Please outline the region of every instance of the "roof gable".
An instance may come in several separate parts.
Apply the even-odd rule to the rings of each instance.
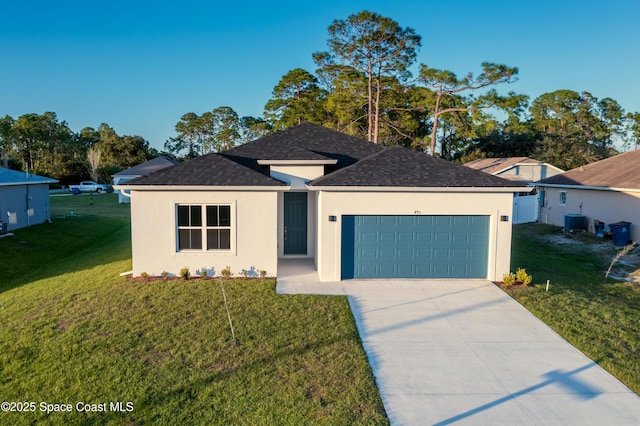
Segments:
[[[543,162],[527,157],[507,157],[503,158],[484,158],[465,163],[464,166],[491,174],[497,173],[515,165],[528,163],[533,164],[542,164]]]
[[[635,189],[640,190],[640,149],[637,149],[573,169],[561,174],[544,179],[538,183],[543,184],[564,185],[573,186],[588,186],[625,189]]]
[[[510,181],[485,173],[455,164],[443,159],[437,158],[400,146],[393,146],[373,154],[350,166],[312,181],[310,186],[375,186],[398,187],[516,187],[525,185]]]

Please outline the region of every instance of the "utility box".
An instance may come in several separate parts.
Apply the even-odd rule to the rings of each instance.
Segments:
[[[578,231],[582,231],[586,229],[586,216],[579,214],[565,214],[565,223],[564,227],[565,231],[571,231],[569,232]]]
[[[0,235],[3,235],[7,233],[7,223],[3,221],[0,221]]]

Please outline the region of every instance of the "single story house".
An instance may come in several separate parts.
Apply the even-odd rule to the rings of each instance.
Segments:
[[[640,241],[640,150],[634,150],[570,170],[564,173],[540,181],[536,183],[541,196],[540,222],[561,226],[565,226],[565,215],[585,216],[585,230],[594,233],[596,222],[603,222],[607,225],[620,222],[631,222],[630,236],[633,241]]]
[[[0,167],[0,233],[6,232],[33,225],[43,223],[50,220],[49,184],[58,182],[57,180],[45,177]]]
[[[296,257],[313,258],[320,281],[336,281],[352,278],[476,278],[499,280],[510,270],[512,198],[514,192],[526,190],[521,184],[483,173],[399,146],[384,147],[317,125],[306,123],[264,137],[220,153],[211,153],[127,182],[119,187],[130,191],[131,205],[133,274],[160,275],[163,271],[177,275],[182,267],[188,267],[192,273],[204,267],[218,273],[228,265],[236,276],[243,270],[266,270],[268,275],[277,275],[278,259]]]
[[[138,177],[145,176],[162,169],[177,164],[178,161],[165,156],[161,156],[150,160],[114,174],[112,177],[114,186],[121,184]],[[116,190],[118,197],[118,201],[120,204],[125,203],[129,203],[129,198],[127,193],[123,194],[121,190]]]
[[[561,173],[564,171],[547,163],[526,157],[510,157],[506,158],[487,158],[475,160],[465,164],[465,166],[513,181],[531,185],[532,182]],[[538,193],[534,191],[532,192],[522,192],[514,194],[513,203],[513,224],[536,222],[539,216],[539,206],[540,202]]]
[[[508,157],[504,158],[485,158],[472,161],[464,164],[465,166],[510,180],[526,183],[532,183],[564,172],[563,170],[544,162],[526,157]]]

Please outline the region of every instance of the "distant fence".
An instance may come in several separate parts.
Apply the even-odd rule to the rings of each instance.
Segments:
[[[513,200],[513,224],[517,224],[533,222],[537,221],[539,204],[537,195],[528,195],[526,196],[516,196]]]

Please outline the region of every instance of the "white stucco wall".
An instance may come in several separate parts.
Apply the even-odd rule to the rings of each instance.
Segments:
[[[300,178],[307,180],[312,180],[316,178],[324,175],[324,165],[270,165],[270,171]]]
[[[376,215],[489,215],[490,220],[488,280],[500,280],[510,269],[512,223],[511,222],[513,193],[494,193],[390,192],[336,192],[321,191],[318,196],[318,232],[317,265],[319,278],[323,281],[339,281],[341,273],[341,216],[365,214]],[[337,216],[337,222],[329,222],[329,215]],[[502,215],[510,217],[508,222],[499,221]]]
[[[133,275],[138,276],[143,272],[153,275],[160,275],[164,270],[177,276],[183,267],[188,267],[192,275],[196,275],[196,271],[204,267],[208,269],[214,268],[217,275],[225,266],[230,266],[234,276],[239,276],[242,269],[266,270],[269,277],[277,274],[277,192],[247,191],[230,192],[222,191],[179,191],[169,192],[132,190],[131,207],[132,237]],[[177,251],[176,204],[206,204],[210,205],[231,204],[232,228],[231,251]]]
[[[49,184],[33,184],[31,185],[16,185],[0,186],[0,221],[7,222],[7,230],[10,231],[29,226],[44,223],[50,219],[50,211],[49,188]]]
[[[623,221],[631,222],[631,240],[640,241],[640,192],[622,192],[588,189],[584,189],[549,187],[542,187],[545,191],[545,199],[544,206],[540,208],[540,222],[564,227],[564,215],[569,214],[581,214],[586,216],[588,232],[594,233],[594,220],[599,220],[607,225]],[[560,205],[560,191],[566,191],[566,205]]]

